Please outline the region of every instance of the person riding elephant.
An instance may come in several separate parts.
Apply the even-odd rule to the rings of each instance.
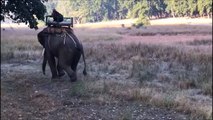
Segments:
[[[44,47],[44,57],[42,65],[42,69],[44,74],[45,74],[45,68],[47,61],[49,65],[51,70],[52,75],[52,79],[54,79],[64,75],[65,74],[64,71],[69,75],[71,81],[73,82],[77,80],[76,69],[77,69],[77,65],[80,59],[81,55],[83,56],[84,66],[83,74],[85,75],[87,74],[86,69],[86,65],[84,53],[83,46],[79,41],[77,37],[71,32],[66,32],[66,31],[59,34],[53,33],[48,33],[46,29],[48,29],[46,28],[37,34],[39,35],[37,35],[39,43]],[[55,57],[56,59],[57,57],[57,65],[56,62]]]
[[[57,9],[53,9],[51,16],[53,17],[53,21],[58,22],[62,22],[64,18],[62,14],[57,11],[55,10]]]

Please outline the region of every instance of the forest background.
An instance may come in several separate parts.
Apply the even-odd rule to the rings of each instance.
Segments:
[[[65,16],[70,16],[74,17],[76,22],[79,23],[92,22],[96,22],[112,20],[116,20],[132,18],[138,18],[136,24],[149,24],[149,20],[154,19],[173,17],[189,17],[193,18],[198,17],[206,17],[211,18],[212,16],[212,0],[82,0],[64,0],[59,2],[59,0],[49,0],[49,1],[44,4],[46,4],[47,14],[51,14],[53,8],[54,9],[55,8]]]

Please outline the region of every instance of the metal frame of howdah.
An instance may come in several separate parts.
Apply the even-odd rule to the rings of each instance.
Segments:
[[[73,27],[73,17],[64,17],[64,20],[61,22],[56,22],[50,19],[54,17],[50,16],[46,16],[46,21],[45,19],[46,26],[52,26],[50,25],[61,27],[70,27],[68,28]]]

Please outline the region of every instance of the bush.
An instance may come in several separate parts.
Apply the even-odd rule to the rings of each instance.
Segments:
[[[145,25],[149,25],[150,23],[148,19],[144,17],[140,17],[140,19],[139,17],[134,26],[137,28],[143,27]]]

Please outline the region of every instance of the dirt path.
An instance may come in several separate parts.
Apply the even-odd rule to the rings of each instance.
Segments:
[[[70,83],[67,77],[65,77],[59,81],[55,82],[50,82],[50,72],[47,76],[42,75],[40,62],[30,61],[32,62],[18,63],[5,63],[1,65],[1,119],[4,120],[24,119],[43,120],[68,120],[72,119],[75,120],[103,120],[116,119],[114,120],[123,119],[148,120],[182,120],[187,119],[186,115],[170,110],[159,108],[153,107],[141,102],[133,101],[127,101],[123,99],[119,98],[108,100],[97,101],[97,97],[100,93],[89,95],[75,95],[71,93],[72,88],[76,86],[76,83]],[[79,78],[79,82],[87,82],[80,74]]]

